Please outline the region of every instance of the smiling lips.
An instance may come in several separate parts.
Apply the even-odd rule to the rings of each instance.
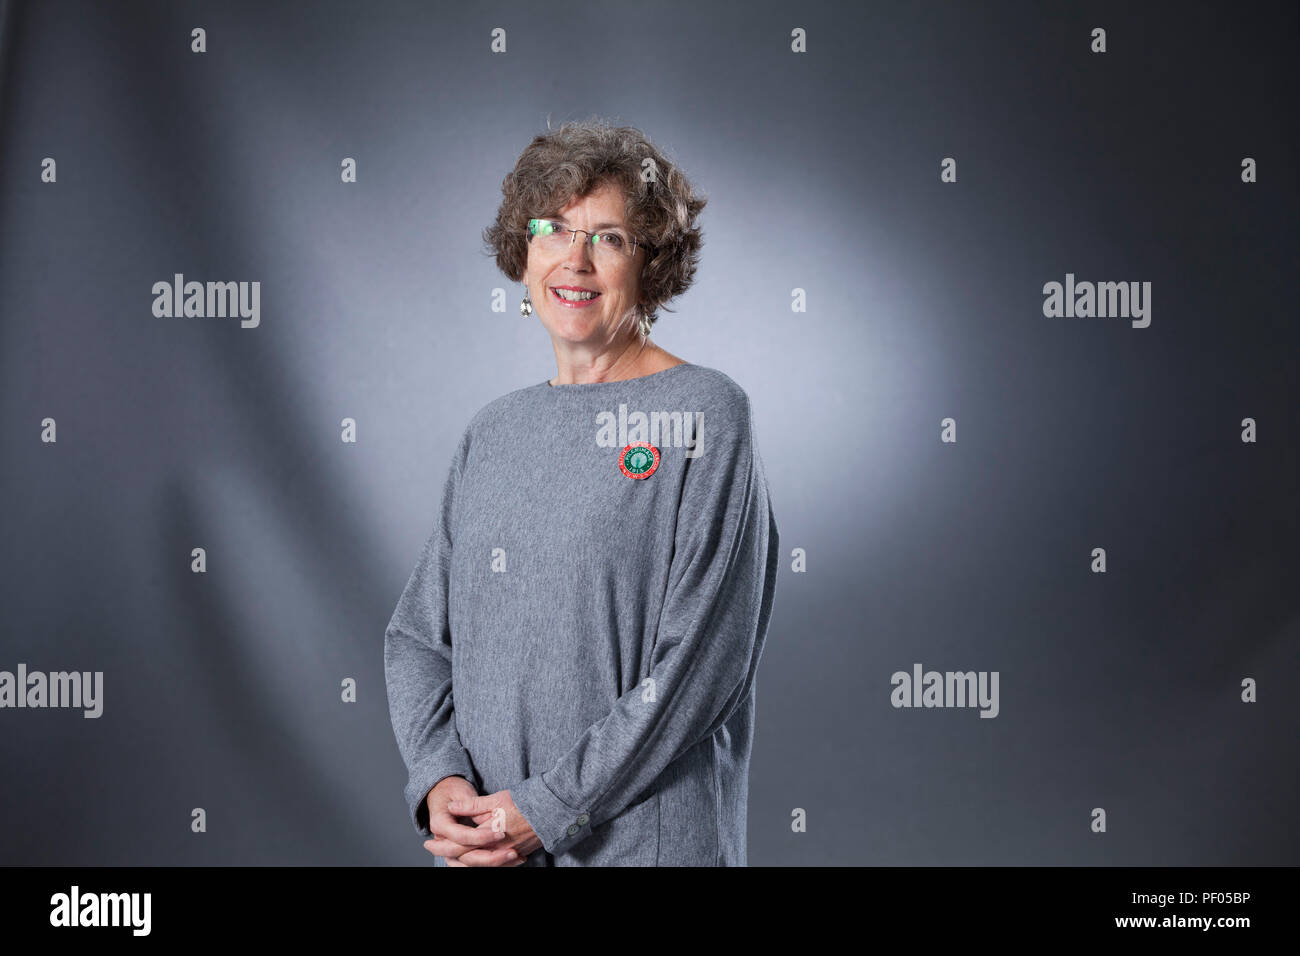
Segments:
[[[559,303],[570,308],[582,308],[592,305],[600,297],[600,293],[580,287],[568,286],[550,287],[551,296]],[[566,298],[560,294],[561,289],[572,298]]]

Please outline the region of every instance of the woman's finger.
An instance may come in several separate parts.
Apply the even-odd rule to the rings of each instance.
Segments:
[[[478,826],[467,826],[460,823],[444,809],[430,813],[430,831],[435,836],[452,840],[466,847],[484,847],[498,842],[502,835],[494,833],[489,829]]]
[[[515,864],[517,857],[512,848],[508,847],[496,850],[473,849],[461,855],[460,860],[470,866],[509,866]]]

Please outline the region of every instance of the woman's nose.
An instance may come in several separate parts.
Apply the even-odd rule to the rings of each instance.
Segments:
[[[590,241],[585,233],[575,233],[570,245],[566,258],[570,264],[579,265],[589,264],[591,257],[591,251]]]

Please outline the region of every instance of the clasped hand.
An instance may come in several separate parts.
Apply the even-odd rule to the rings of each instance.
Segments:
[[[512,800],[508,789],[479,797],[473,785],[462,776],[449,776],[438,782],[426,796],[431,836],[423,845],[432,855],[445,858],[447,866],[515,866],[523,864],[528,855],[543,845]]]

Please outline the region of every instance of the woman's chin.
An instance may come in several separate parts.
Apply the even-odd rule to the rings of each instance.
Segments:
[[[572,342],[584,342],[588,340],[598,331],[601,326],[600,318],[598,314],[590,315],[563,315],[556,317],[552,317],[543,323],[552,337]]]

